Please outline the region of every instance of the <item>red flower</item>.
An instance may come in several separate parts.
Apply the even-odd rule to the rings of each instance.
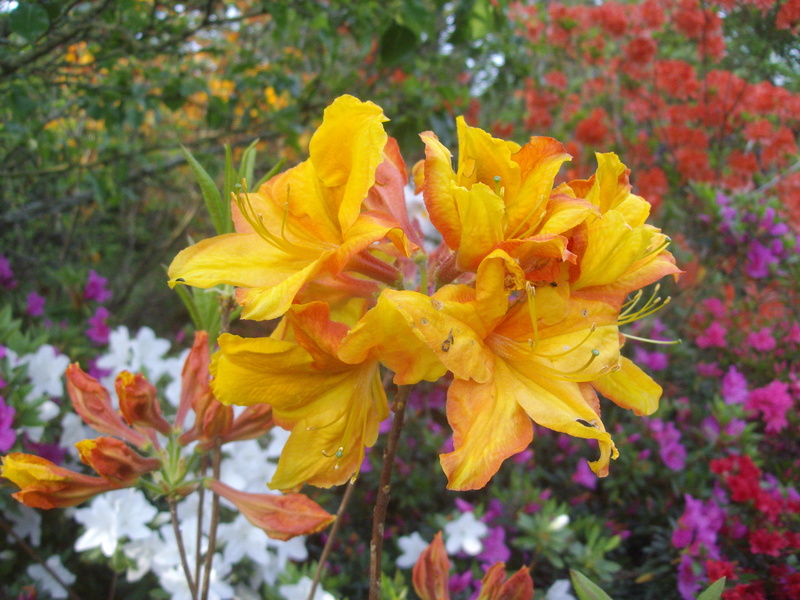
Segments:
[[[782,549],[788,546],[788,543],[779,532],[769,532],[763,529],[756,529],[750,533],[748,540],[750,544],[750,551],[754,554],[764,554],[775,557],[780,556]]]
[[[656,54],[657,48],[656,42],[651,37],[641,36],[633,39],[627,44],[624,50],[626,58],[633,63],[641,64],[645,64],[650,62]]]
[[[606,123],[609,117],[603,108],[597,108],[592,111],[590,116],[582,120],[577,126],[575,132],[575,138],[579,141],[589,146],[596,147],[603,145],[610,134]]]

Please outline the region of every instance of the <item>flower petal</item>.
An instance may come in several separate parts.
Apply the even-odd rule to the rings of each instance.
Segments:
[[[653,379],[628,358],[621,357],[621,368],[617,371],[596,379],[591,382],[595,389],[621,407],[632,410],[637,416],[652,415],[658,408],[660,398],[663,390]]]
[[[439,456],[442,467],[448,479],[448,489],[457,490],[481,489],[496,472],[505,459],[524,450],[532,442],[533,430],[530,420],[517,401],[517,396],[526,392],[504,361],[497,359],[494,366],[494,377],[483,383],[472,381],[454,380],[448,390],[447,407],[447,418],[453,430],[454,451]]]

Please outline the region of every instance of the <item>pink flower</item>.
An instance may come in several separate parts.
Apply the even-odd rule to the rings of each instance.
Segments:
[[[703,333],[696,338],[696,343],[699,348],[704,349],[714,347],[724,348],[727,344],[725,338],[727,334],[727,329],[715,320]]]
[[[722,381],[722,388],[721,390],[723,398],[726,404],[740,404],[746,401],[749,393],[747,381],[743,374],[738,371],[735,366],[730,366]]]
[[[745,406],[746,410],[761,413],[762,417],[766,424],[766,433],[776,433],[782,431],[787,425],[786,413],[793,406],[793,400],[789,392],[787,383],[776,380],[766,386],[753,390],[748,397]]]
[[[30,316],[37,317],[43,315],[44,311],[45,301],[44,297],[35,292],[30,292],[27,297],[27,304],[26,311]]]
[[[756,350],[763,352],[767,352],[775,349],[776,345],[775,339],[770,328],[766,327],[757,332],[751,332],[746,339],[746,344],[751,346]]]

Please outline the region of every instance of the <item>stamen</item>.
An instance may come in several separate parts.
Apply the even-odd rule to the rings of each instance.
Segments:
[[[628,315],[617,321],[617,325],[625,325],[653,314],[659,311],[667,305],[671,301],[671,297],[666,297],[663,301],[660,297],[657,298],[651,303],[646,304],[643,308],[636,312]]]
[[[533,205],[529,211],[512,232],[506,236],[506,239],[522,239],[530,235],[539,223],[538,219],[534,220],[533,217],[541,205],[545,195],[541,194],[537,203]],[[506,212],[515,203],[513,202],[506,206]],[[527,229],[523,230],[522,228],[527,226]],[[524,230],[524,234],[519,233]]]
[[[526,282],[526,288],[528,303],[528,308],[534,335],[533,344],[530,348],[534,350],[539,341],[538,322],[535,303],[535,287],[530,282]]]
[[[566,355],[576,350],[586,342],[587,342],[592,335],[596,329],[596,324],[592,324],[591,328],[583,340],[571,348],[563,352],[556,354],[549,355],[540,353],[536,355],[547,358],[558,358]]]
[[[665,241],[653,250],[648,252],[638,259],[641,260],[650,256],[658,253],[665,248],[670,244],[672,240],[667,236],[665,236]]]
[[[600,355],[600,351],[596,348],[591,350],[591,356],[584,365],[572,371],[566,372],[562,372],[537,362],[536,368],[543,371],[554,378],[566,381],[579,382],[588,380],[583,376],[579,376],[582,372],[586,371],[589,367]],[[600,373],[604,373],[610,369],[607,365],[600,368]]]
[[[676,340],[655,340],[648,338],[641,337],[625,333],[622,334],[626,337],[637,341],[659,345],[674,345],[682,343],[682,341],[680,338]]]
[[[495,194],[499,197],[502,197],[500,185],[502,178],[498,175],[493,178],[494,184],[494,190]]]

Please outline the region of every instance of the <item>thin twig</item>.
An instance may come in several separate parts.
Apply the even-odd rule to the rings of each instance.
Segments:
[[[190,592],[193,600],[197,600],[197,588],[188,563],[188,560],[178,519],[176,501],[172,498],[168,498],[168,502],[173,529],[182,565]]]
[[[212,499],[212,508],[211,521],[209,535],[208,548],[205,559],[201,600],[207,600],[209,591],[211,570],[216,542],[216,535],[219,522],[219,512],[220,500],[218,494],[213,494]],[[213,460],[213,466],[212,470],[214,479],[219,480],[220,476],[221,454],[221,436],[216,436],[215,441]]]
[[[202,556],[201,552],[202,548],[202,530],[205,494],[204,495],[205,490],[204,486],[200,486],[198,492],[199,496],[198,501],[198,522],[196,534],[195,563],[195,573],[200,573],[202,561]],[[201,469],[199,475],[201,479],[205,477],[208,465],[208,459],[207,455],[204,455],[201,460]]]
[[[340,525],[353,491],[355,483],[355,479],[351,479],[348,484],[338,509],[334,523],[320,557],[309,594],[308,600],[313,600],[318,585],[324,570],[324,565],[332,548],[334,540],[338,532]]]
[[[399,386],[393,404],[394,417],[386,448],[384,452],[383,464],[374,512],[372,539],[370,545],[370,571],[369,600],[379,600],[381,584],[381,561],[386,512],[388,506],[391,483],[391,476],[401,431],[403,426],[405,410],[412,386]]]
[[[43,567],[48,574],[66,591],[72,600],[82,600],[45,561],[41,557],[34,548],[29,545],[25,540],[14,531],[10,524],[0,517],[0,526],[9,536],[13,538],[20,547],[34,560]]]

